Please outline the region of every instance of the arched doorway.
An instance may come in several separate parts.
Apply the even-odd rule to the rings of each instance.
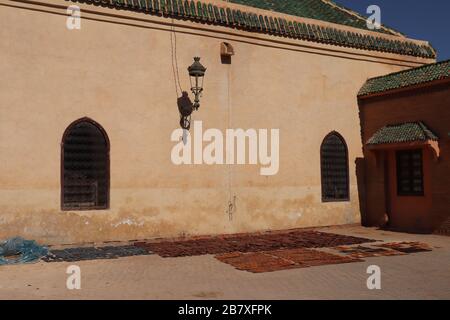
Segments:
[[[322,199],[324,202],[345,201],[349,201],[349,177],[348,150],[344,138],[337,132],[333,131],[325,137],[322,143],[320,152],[321,160],[321,175],[322,195]]]
[[[104,129],[97,123],[91,119],[87,118],[82,118],[72,123],[65,131],[62,139],[61,148],[61,206],[62,210],[100,210],[109,208],[110,171],[109,169],[110,165],[109,152],[110,146],[108,137]]]

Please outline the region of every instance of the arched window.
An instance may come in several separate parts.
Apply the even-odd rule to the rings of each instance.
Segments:
[[[348,150],[344,139],[338,132],[332,132],[326,136],[321,145],[321,174],[322,196],[323,202],[340,201],[344,201],[349,200],[349,180],[348,157]]]
[[[110,163],[109,158],[109,140],[106,133],[102,127],[94,121],[88,118],[82,118],[72,123],[66,130],[63,136],[61,147],[61,206],[63,210],[97,210],[109,208],[109,189],[110,185],[109,168]]]

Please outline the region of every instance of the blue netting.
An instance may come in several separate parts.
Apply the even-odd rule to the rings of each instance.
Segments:
[[[48,248],[39,245],[33,240],[26,240],[19,237],[8,239],[8,240],[0,244],[0,265],[15,264],[28,263],[35,262],[44,256],[48,254]]]

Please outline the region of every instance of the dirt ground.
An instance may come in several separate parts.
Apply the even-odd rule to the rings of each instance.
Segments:
[[[254,273],[236,270],[233,266],[219,261],[212,255],[169,258],[163,258],[158,255],[137,256],[108,260],[100,260],[73,262],[42,262],[26,265],[0,266],[0,299],[262,299],[266,300],[291,299],[450,299],[450,238],[445,236],[404,234],[354,226],[317,229],[320,231],[378,240],[386,242],[418,241],[429,245],[434,251],[402,255],[365,258],[360,262],[310,267],[263,273]],[[81,290],[68,290],[66,284],[69,275],[65,272],[70,265],[78,265],[81,270]],[[381,290],[368,290],[367,285],[367,268],[374,264],[381,268]]]

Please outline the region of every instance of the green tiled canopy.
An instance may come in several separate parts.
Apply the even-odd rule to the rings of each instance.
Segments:
[[[398,124],[392,125],[388,125],[384,127],[379,130],[367,141],[367,145],[375,145],[386,144],[399,143],[421,141],[437,141],[438,137],[429,129],[421,122],[412,122],[408,123]]]
[[[358,96],[364,96],[368,95],[406,87],[426,83],[437,80],[449,78],[450,74],[450,60],[446,60],[441,62],[426,65],[416,68],[394,73],[379,77],[369,79],[359,91]]]
[[[325,0],[229,0],[229,2],[250,6],[273,11],[297,16],[307,18],[325,21],[349,26],[367,30],[366,19],[358,14],[350,10],[337,5],[333,2]],[[391,34],[396,34],[387,28],[382,28],[376,31]]]
[[[365,19],[340,7],[328,0],[232,0],[228,1],[248,5],[243,9],[231,6],[225,1],[214,3],[206,2],[202,0],[105,0],[93,1],[71,0],[69,1],[118,9],[191,21],[204,24],[210,24],[257,33],[264,33],[274,36],[291,38],[337,46],[427,58],[433,58],[437,55],[435,51],[428,43],[418,43],[401,36],[390,35],[388,39],[382,32],[395,34],[387,29],[382,29],[377,33],[368,34],[360,33],[357,28],[352,31],[343,30],[334,26],[325,26],[310,22],[303,22],[287,17],[258,12],[254,7],[262,8],[323,21],[331,22],[366,30]]]

